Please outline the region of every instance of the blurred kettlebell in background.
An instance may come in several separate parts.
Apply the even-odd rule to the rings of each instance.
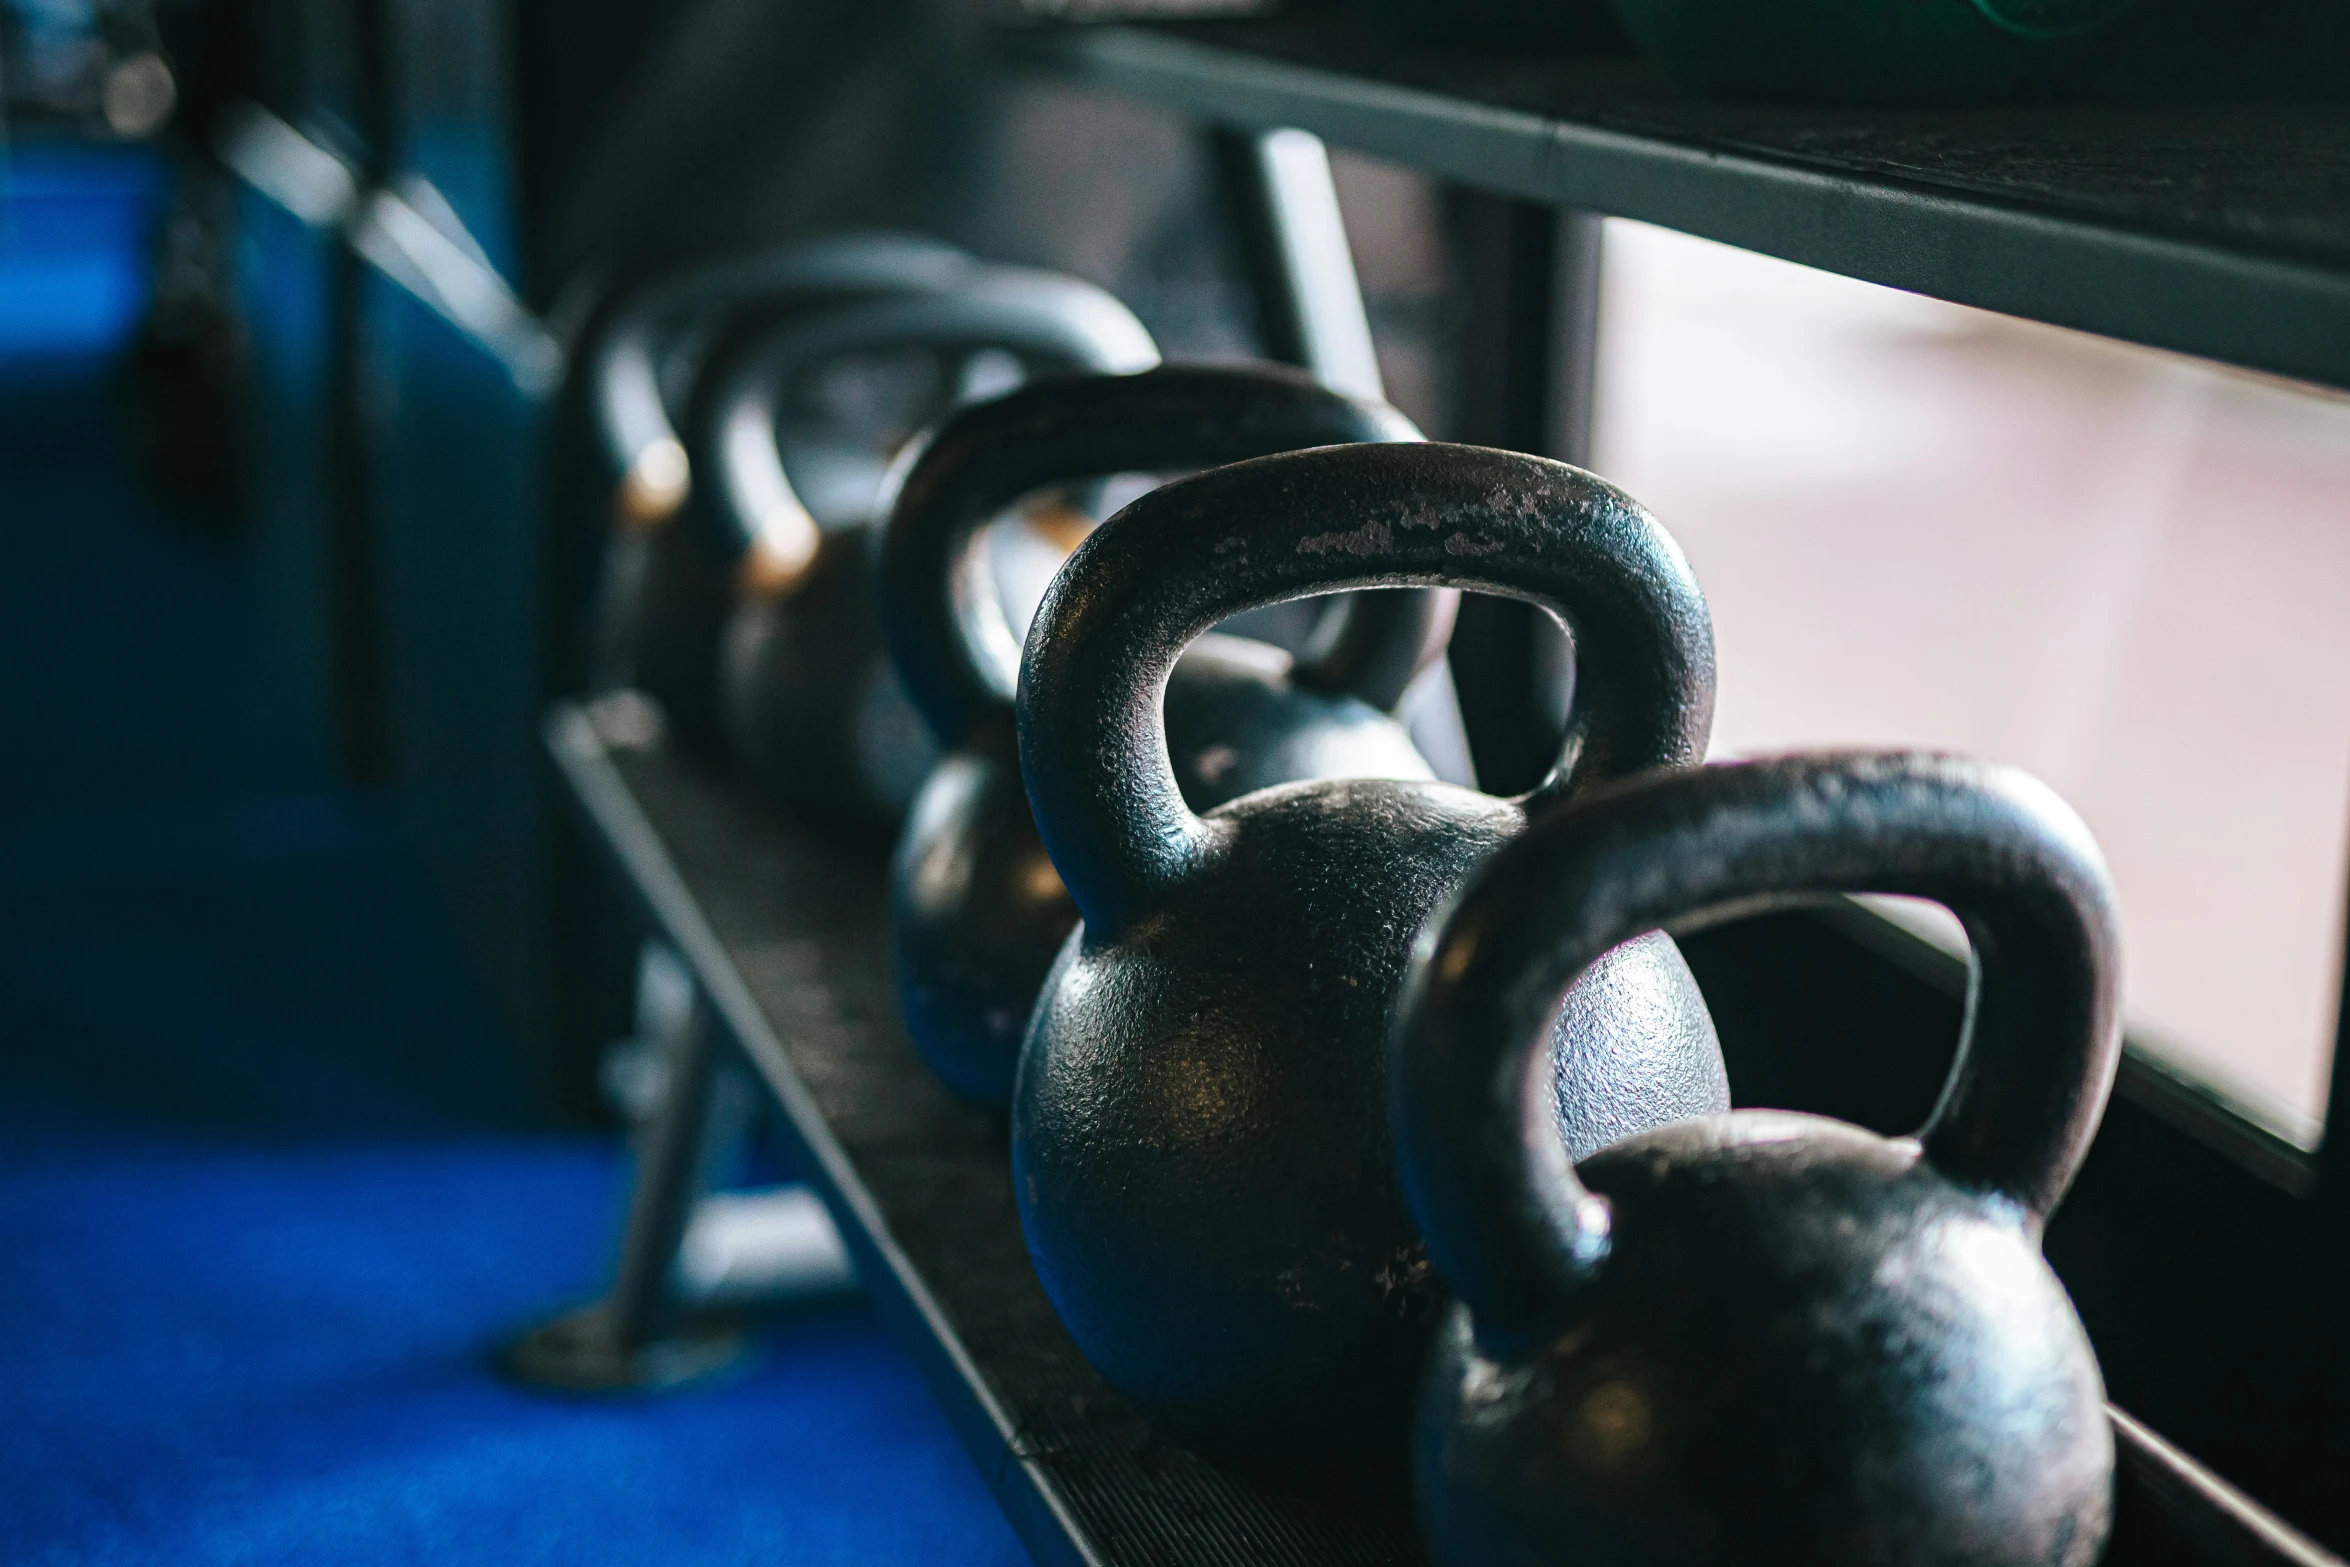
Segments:
[[[1044,486],[1107,475],[1199,468],[1305,447],[1421,438],[1399,412],[1329,391],[1299,371],[1270,366],[1162,368],[1130,376],[1057,379],[957,413],[905,453],[878,558],[882,626],[906,687],[946,754],[913,804],[892,871],[893,955],[902,1010],[922,1056],[955,1092],[982,1104],[1005,1105],[1029,1015],[1049,968],[1079,916],[1042,846],[1018,771],[1013,709],[1020,650],[993,581],[980,530],[1009,503]],[[1218,633],[1197,640],[1174,665],[1163,700],[1170,753],[1184,802],[1200,812],[1269,784],[1314,777],[1431,778],[1427,764],[1390,713],[1415,675],[1442,652],[1455,596],[1415,590],[1350,597],[1304,658]]]
[[[724,633],[718,673],[720,715],[729,750],[756,788],[775,802],[878,825],[896,821],[938,755],[886,656],[874,603],[870,564],[884,468],[875,454],[862,495],[841,494],[821,518],[802,501],[777,436],[792,388],[806,370],[852,353],[890,348],[923,349],[957,370],[983,354],[1015,376],[1076,371],[1131,373],[1157,364],[1149,333],[1112,296],[1075,278],[990,267],[952,291],[875,299],[793,323],[751,346],[717,381],[704,436],[740,546],[735,601]]]
[[[2113,894],[2087,829],[2049,790],[2015,771],[1950,757],[1862,754],[1708,767],[1629,783],[1541,819],[1487,862],[1417,954],[1393,1061],[1396,1141],[1404,1182],[1438,1268],[1458,1294],[1429,1370],[1415,1453],[1420,1514],[1436,1559],[1449,1567],[1527,1567],[1567,1560],[1646,1567],[1767,1562],[2086,1567],[2100,1556],[2110,1522],[2114,1453],[2099,1367],[2067,1295],[2039,1253],[2040,1233],[2092,1142],[2119,1055],[2118,930]],[[1634,1135],[1573,1166],[1527,1116],[1557,1002],[1625,940],[1814,895],[1866,891],[1933,898],[1961,917],[1977,955],[1964,1038],[1939,1103],[1921,1134],[1892,1140],[1822,1117],[1746,1110]]]
[[[678,426],[703,365],[742,313],[778,310],[808,311],[893,292],[942,290],[978,271],[979,263],[945,243],[910,235],[852,233],[808,241],[664,275],[631,292],[596,336],[587,373],[587,401],[603,465],[604,545],[590,618],[589,680],[598,690],[634,689],[654,698],[678,739],[706,749],[716,743],[716,646],[728,607],[739,544],[712,507],[695,503],[693,464]]]
[[[1439,1297],[1392,1169],[1384,1063],[1395,998],[1421,921],[1483,858],[1522,829],[1529,809],[1626,774],[1696,761],[1710,728],[1714,671],[1709,615],[1685,560],[1663,529],[1631,499],[1588,473],[1541,458],[1444,444],[1338,446],[1239,463],[1159,488],[1102,525],[1054,580],[1029,634],[1018,699],[1022,771],[1043,841],[1083,917],[1038,1001],[1020,1063],[1011,1117],[1015,1194],[1040,1281],[1080,1348],[1111,1383],[1175,1432],[1217,1457],[1298,1482],[1377,1490],[1403,1474],[1412,1394]],[[1257,791],[1202,817],[1187,808],[1172,770],[1159,698],[1185,645],[1241,609],[1321,592],[1386,586],[1456,587],[1527,598],[1563,619],[1578,652],[1572,726],[1555,775],[1524,802],[1426,780],[1318,780]],[[1599,1072],[1559,1077],[1555,1125],[1573,1153],[1728,1103],[1717,1041],[1692,977],[1668,937],[1631,940],[1565,1002],[1560,1025]]]

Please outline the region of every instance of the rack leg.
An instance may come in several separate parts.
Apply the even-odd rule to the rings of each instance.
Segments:
[[[1376,347],[1327,149],[1317,137],[1297,129],[1222,129],[1208,131],[1208,147],[1257,309],[1259,338],[1267,357],[1306,369],[1324,384],[1347,394],[1381,401],[1386,395]],[[1471,783],[1470,747],[1448,670],[1427,670],[1398,707],[1398,715],[1439,775],[1457,783]]]
[[[1598,216],[1455,188],[1447,193],[1448,239],[1467,311],[1457,370],[1457,410],[1453,439],[1589,464],[1596,364],[1602,229]],[[1481,595],[1464,599],[1451,650],[1453,674],[1479,785],[1495,793],[1514,794],[1539,783],[1557,757],[1569,715],[1573,666],[1571,649],[1556,622],[1531,606]]]
[[[1239,236],[1259,314],[1259,330],[1269,357],[1304,367],[1325,384],[1348,394],[1379,400],[1385,396],[1376,352],[1326,150],[1317,138],[1298,130],[1246,131],[1220,129],[1210,133],[1210,147]]]
[[[671,1281],[711,1154],[713,1102],[731,1087],[720,1065],[720,1031],[706,1001],[697,993],[676,1024],[660,1106],[644,1138],[615,1281],[606,1297],[535,1328],[513,1343],[501,1357],[504,1370],[524,1383],[576,1391],[654,1391],[694,1382],[726,1370],[747,1354],[748,1340],[740,1325],[724,1315],[678,1310]]]

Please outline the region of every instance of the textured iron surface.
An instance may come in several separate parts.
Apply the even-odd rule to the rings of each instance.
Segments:
[[[1457,1301],[1420,1404],[1417,1499],[1439,1559],[1482,1567],[1554,1560],[1558,1540],[1581,1541],[1592,1562],[1938,1564],[1972,1567],[2090,1567],[2110,1530],[2114,1454],[2095,1354],[2038,1241],[2094,1137],[2119,1056],[2120,970],[2117,902],[2088,830],[2047,788],[2010,769],[1942,755],[1849,753],[1697,768],[1637,780],[1541,818],[1489,860],[1415,958],[1410,1002],[1394,1043],[1396,1146],[1414,1211]],[[1523,1111],[1558,996],[1628,934],[1734,915],[1795,897],[1863,890],[1932,898],[1963,919],[1978,960],[1966,1027],[1938,1105],[1916,1137],[1890,1139],[1821,1117],[1749,1109],[1626,1138],[1571,1169]]]
[[[579,710],[559,705],[548,724],[551,749],[573,796],[653,923],[685,950],[738,1029],[746,1007],[769,1046],[761,1065],[846,1236],[879,1312],[918,1365],[1034,1556],[1046,1563],[1244,1563],[1304,1567],[1424,1561],[1405,1516],[1287,1497],[1221,1474],[1154,1436],[1084,1363],[1048,1308],[1021,1249],[1000,1134],[988,1117],[958,1106],[920,1068],[890,1014],[882,955],[880,850],[847,848],[756,814],[700,768],[660,755],[608,756]],[[2116,1532],[2107,1567],[2337,1566],[2340,1561],[2117,1410]]]
[[[1017,1221],[1002,1121],[959,1104],[921,1064],[897,1020],[886,954],[884,852],[759,812],[701,768],[655,753],[614,756],[622,776],[776,1036],[886,1234],[927,1285],[954,1345],[935,1340],[868,1270],[868,1286],[962,1430],[984,1475],[1005,1496],[1018,1460],[1027,1460],[1071,1523],[1077,1550],[1042,1540],[1006,1498],[1039,1558],[1153,1567],[1244,1561],[1269,1567],[1363,1567],[1420,1562],[1418,1539],[1407,1513],[1296,1498],[1225,1474],[1155,1432],[1083,1362],[1036,1282]],[[955,1362],[958,1348],[970,1375],[1019,1433],[1010,1445],[990,1445]]]
[[[1095,1366],[1155,1416],[1232,1462],[1345,1488],[1375,1488],[1403,1465],[1413,1390],[1436,1310],[1423,1251],[1392,1177],[1382,1050],[1411,945],[1428,915],[1541,803],[1701,755],[1713,712],[1713,633],[1701,593],[1671,537],[1630,498],[1583,471],[1540,458],[1448,444],[1337,445],[1235,463],[1155,489],[1097,529],[1053,581],[1031,627],[1018,692],[1021,767],[1041,837],[1085,921],[1036,1004],[1013,1095],[1012,1158],[1023,1223],[1048,1294]],[[1399,586],[1460,588],[1523,597],[1568,626],[1578,653],[1573,713],[1553,777],[1522,802],[1411,779],[1323,779],[1253,793],[1200,817],[1181,798],[1159,699],[1187,643],[1231,615],[1313,592]],[[1659,937],[1630,947],[1613,976],[1566,999],[1567,1035],[1606,1043],[1562,1074],[1561,1130],[1597,1133],[1578,1156],[1620,1135],[1729,1105],[1715,1032],[1675,947]]]

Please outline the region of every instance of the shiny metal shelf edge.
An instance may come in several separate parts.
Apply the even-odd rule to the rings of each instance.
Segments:
[[[1028,66],[1206,120],[1250,127],[1295,126],[1337,145],[1500,194],[1638,220],[1828,271],[2010,315],[2340,388],[2350,388],[2350,269],[1879,174],[1857,174],[1608,128],[1279,58],[1146,27],[1090,25],[1021,29],[1006,37],[1011,57]]]

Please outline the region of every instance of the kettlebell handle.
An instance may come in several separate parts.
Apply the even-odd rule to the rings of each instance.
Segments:
[[[918,235],[873,231],[839,234],[692,267],[658,277],[631,291],[602,330],[590,361],[590,393],[598,429],[614,473],[628,474],[652,447],[677,440],[660,387],[660,353],[680,316],[709,307],[805,302],[807,296],[840,296],[947,287],[980,264],[950,245]]]
[[[944,745],[956,745],[983,722],[1011,722],[1022,651],[995,588],[979,532],[1005,505],[1044,485],[1121,473],[1205,468],[1296,449],[1364,442],[1418,442],[1421,432],[1392,407],[1339,394],[1287,366],[1165,366],[1133,376],[1076,378],[1038,383],[952,415],[908,447],[893,469],[888,519],[878,558],[883,619],[892,653],[910,694]],[[1348,692],[1383,710],[1392,709],[1414,676],[1443,651],[1456,595],[1408,591],[1348,599],[1338,631],[1297,663],[1298,680],[1323,690]]]
[[[1458,445],[1381,443],[1322,448],[1238,462],[1151,491],[1095,531],[1051,584],[1029,633],[1017,698],[1022,771],[1047,849],[1095,939],[1108,938],[1148,914],[1224,829],[1187,808],[1172,771],[1160,704],[1180,651],[1217,622],[1246,609],[1334,591],[1384,587],[1464,588],[1514,597],[1545,607],[1567,624],[1579,650],[1574,710],[1557,768],[1527,799],[1562,798],[1614,777],[1699,758],[1710,730],[1715,678],[1710,618],[1692,573],[1672,538],[1631,498],[1591,474],[1548,459]]]
[[[1419,942],[1392,1050],[1391,1105],[1405,1189],[1439,1268],[1490,1339],[1529,1333],[1605,1259],[1608,1209],[1582,1187],[1529,1089],[1529,1072],[1567,990],[1610,948],[1653,929],[1678,932],[1830,894],[1872,892],[1932,898],[1962,919],[1975,952],[1962,1040],[1939,1102],[1919,1136],[1927,1162],[1961,1185],[2013,1205],[2034,1237],[2075,1176],[2097,1127],[2119,1056],[2119,914],[2101,856],[2083,823],[2051,790],[2016,769],[1936,754],[1857,752],[1708,766],[1628,782],[1544,817],[1495,854]]]
[[[987,267],[951,291],[894,293],[803,316],[771,329],[737,362],[716,397],[712,424],[729,518],[739,531],[719,544],[732,554],[765,537],[786,560],[812,550],[817,529],[784,468],[775,432],[776,403],[796,373],[841,354],[897,346],[1001,348],[1063,370],[1117,374],[1146,370],[1157,363],[1156,348],[1146,329],[1113,295],[1075,278],[1009,267]]]

